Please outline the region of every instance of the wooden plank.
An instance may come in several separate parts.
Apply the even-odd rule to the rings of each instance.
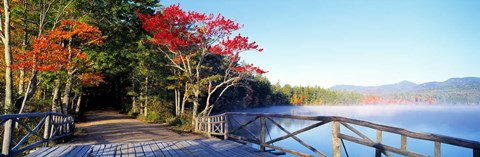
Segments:
[[[135,157],[135,149],[133,143],[128,143],[127,146],[128,144],[128,148],[127,155],[129,157]]]
[[[189,143],[190,146],[193,151],[199,151],[203,153],[206,153],[213,157],[219,157],[228,156],[226,155],[222,155],[220,152],[216,151],[211,147],[206,147],[200,143],[196,140],[187,140],[186,143]]]
[[[200,144],[202,144],[203,148],[209,148],[214,150],[214,152],[218,152],[220,154],[224,156],[232,157],[236,157],[249,156],[239,152],[232,151],[232,147],[231,149],[228,144],[221,143],[217,141],[207,140],[195,140]]]
[[[199,154],[198,150],[193,149],[190,145],[191,144],[189,144],[184,141],[177,141],[176,146],[188,156],[200,156],[200,152]]]
[[[97,156],[102,156],[102,155],[105,151],[109,151],[108,150],[111,146],[111,144],[104,144],[104,146],[99,149],[99,151],[94,155]]]
[[[367,146],[374,147],[374,148],[392,152],[403,155],[411,157],[427,157],[429,156],[413,152],[408,151],[404,151],[400,149],[393,147],[385,145],[372,142],[362,139],[358,138],[343,134],[339,134],[338,137],[349,141]]]
[[[146,157],[155,157],[155,153],[154,155],[153,151],[150,146],[152,142],[144,142],[146,143],[141,143],[142,145],[142,147],[144,151]]]
[[[204,143],[208,146],[205,147],[209,147],[214,149],[218,152],[223,153],[229,153],[225,156],[239,157],[252,156],[259,156],[270,157],[275,156],[267,152],[261,152],[256,149],[249,147],[251,146],[244,145],[231,141],[223,141],[216,139],[208,139],[204,140],[199,140],[199,142]]]
[[[166,157],[173,157],[173,156],[163,144],[163,142],[157,142],[154,144],[156,144]]]
[[[144,157],[145,155],[143,151],[142,146],[140,143],[133,143],[135,154],[136,157]]]
[[[32,153],[31,153],[25,156],[28,157],[33,157],[40,156],[38,155],[44,152],[49,150],[47,149],[53,149],[50,147],[42,147],[40,148]]]
[[[90,154],[94,156],[98,156],[97,155],[105,146],[105,144],[101,144],[97,145],[93,145],[93,146],[92,150]]]
[[[161,147],[160,149],[156,143],[158,142],[153,142],[149,144],[151,148],[152,151],[156,157],[167,157],[161,149]]]
[[[120,147],[119,148],[119,153],[116,154],[123,156],[121,157],[128,157],[128,144],[126,143],[122,143]]]
[[[61,155],[61,154],[65,152],[67,153],[73,148],[70,146],[59,146],[59,148],[52,152],[47,155],[51,157],[56,157]]]
[[[188,156],[186,151],[185,153],[184,150],[180,148],[178,144],[177,146],[178,142],[179,141],[170,141],[166,143],[169,144],[171,149],[177,153],[178,155],[183,157],[184,156]]]
[[[84,157],[88,155],[91,150],[92,146],[91,145],[87,145],[84,147],[79,151],[78,151],[76,155],[73,156],[75,157]]]
[[[116,156],[116,151],[118,144],[107,144],[104,150],[100,155],[100,156],[105,157],[112,157]]]
[[[87,147],[84,145],[79,145],[75,146],[72,146],[71,152],[70,150],[68,153],[64,153],[59,156],[61,157],[68,157],[75,156],[75,154],[77,154],[83,147]]]
[[[158,145],[162,145],[162,146],[164,149],[165,150],[170,154],[170,156],[174,157],[178,157],[179,155],[171,148],[170,144],[169,144],[166,142],[160,142],[156,144]]]

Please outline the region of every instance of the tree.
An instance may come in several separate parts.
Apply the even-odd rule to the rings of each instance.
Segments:
[[[5,64],[5,102],[4,106],[7,113],[12,112],[13,96],[13,82],[11,65],[12,63],[12,54],[11,50],[10,31],[10,11],[9,4],[8,0],[4,0],[3,2],[4,8],[4,22],[3,27],[1,21],[2,19],[0,17],[0,37],[4,46]]]
[[[247,37],[244,37],[239,34],[231,39],[232,32],[241,28],[239,24],[220,15],[216,16],[212,14],[208,15],[192,11],[187,12],[182,10],[179,5],[171,5],[164,10],[153,15],[149,15],[139,14],[142,21],[143,19],[142,27],[153,35],[151,43],[157,46],[157,50],[161,53],[168,59],[171,66],[179,70],[186,78],[193,95],[193,118],[197,117],[198,108],[200,105],[200,96],[206,94],[207,98],[205,107],[202,111],[202,115],[207,115],[215,102],[211,103],[210,100],[213,93],[220,91],[219,98],[225,90],[234,85],[240,80],[242,75],[249,73],[266,73],[263,70],[250,64],[244,65],[239,64],[239,53],[252,50],[262,51],[255,42],[249,42]],[[210,56],[220,56],[225,68],[214,73],[207,73],[203,66],[206,64],[206,59]]]
[[[66,71],[67,77],[64,95],[60,112],[67,113],[68,105],[70,101],[70,94],[72,87],[73,76],[77,74],[77,72],[90,66],[91,62],[85,53],[81,49],[81,47],[92,45],[102,45],[104,39],[101,35],[101,31],[97,28],[81,22],[63,20],[59,26],[45,35],[41,35],[38,39],[34,40],[33,45],[33,50],[25,54],[19,54],[15,56],[17,62],[15,67],[31,70],[33,75],[40,71],[46,71],[55,72]],[[52,103],[52,109],[58,109],[57,98],[59,98],[59,91],[60,81],[58,77],[55,81],[55,86]]]

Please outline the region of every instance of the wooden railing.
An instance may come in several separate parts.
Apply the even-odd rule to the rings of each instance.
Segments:
[[[50,112],[44,113],[28,113],[20,114],[0,115],[0,123],[3,127],[3,135],[2,152],[0,156],[13,156],[20,155],[25,151],[33,148],[42,144],[47,147],[50,141],[68,137],[72,136],[74,132],[74,119],[72,115],[61,114]],[[24,132],[25,135],[21,135],[20,132]]]
[[[282,114],[267,114],[245,113],[234,113],[229,112],[219,115],[207,117],[201,117],[196,119],[195,131],[209,135],[219,135],[224,137],[224,139],[232,138],[238,140],[256,144],[260,146],[260,150],[265,151],[266,147],[286,152],[300,156],[312,156],[312,155],[273,145],[276,142],[291,138],[313,152],[318,156],[326,157],[327,155],[303,141],[296,135],[332,122],[332,157],[341,157],[341,140],[345,140],[366,146],[375,148],[375,157],[379,157],[383,154],[388,157],[392,156],[392,152],[406,156],[417,157],[424,157],[428,156],[407,149],[407,139],[410,138],[429,141],[433,141],[434,145],[434,157],[441,157],[441,144],[448,144],[461,147],[468,148],[473,150],[473,157],[480,157],[480,142],[440,135],[424,133],[419,133],[399,128],[377,124],[365,121],[341,117],[331,116],[305,116]],[[289,131],[276,121],[274,120],[279,118],[293,120],[305,120],[314,121],[313,124],[293,132]],[[400,135],[400,148],[387,145],[382,142],[382,132],[388,132],[393,134]],[[286,135],[266,141],[266,134],[267,136],[266,125],[267,121],[281,130],[286,133]],[[351,126],[355,125],[376,130],[376,139],[372,140],[359,130]],[[355,134],[356,137],[340,132],[341,125]],[[242,123],[232,118],[235,116],[251,117]],[[245,136],[234,134],[240,130],[247,132],[251,138]],[[251,127],[254,123],[260,125]],[[260,132],[258,135],[253,132]]]

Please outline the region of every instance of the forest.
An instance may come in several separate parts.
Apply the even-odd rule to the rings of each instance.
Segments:
[[[243,27],[240,23],[219,15],[182,10],[180,5],[164,6],[157,0],[136,1],[128,0],[121,1],[115,0],[82,1],[72,0],[15,0],[3,2],[4,8],[1,12],[1,46],[4,51],[1,74],[3,78],[0,84],[5,90],[0,93],[3,98],[1,111],[6,114],[11,113],[44,112],[50,111],[69,114],[80,114],[89,109],[111,107],[150,121],[189,124],[192,118],[208,115],[213,112],[218,112],[246,108],[280,104],[300,105],[305,104],[349,104],[361,102],[362,96],[352,92],[337,92],[318,87],[293,87],[289,85],[272,84],[263,74],[268,71],[242,60],[240,53],[250,51],[263,52],[261,45],[235,32]]]

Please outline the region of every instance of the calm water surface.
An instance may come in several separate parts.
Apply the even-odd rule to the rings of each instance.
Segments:
[[[322,116],[340,116],[368,121],[385,125],[403,128],[411,131],[418,132],[432,133],[462,138],[476,141],[480,141],[480,106],[464,106],[460,105],[450,106],[428,106],[406,105],[376,105],[374,106],[276,106],[272,107],[243,110],[240,112],[267,113],[277,113],[301,115]],[[298,135],[298,137],[318,150],[331,157],[331,123],[311,130]],[[433,142],[408,138],[408,150],[424,154],[433,156],[434,144]],[[350,156],[351,157],[367,157],[374,156],[375,150],[352,142],[344,141],[345,146]],[[472,156],[472,150],[446,144],[442,144],[442,156],[453,157]],[[277,118],[279,119],[274,119],[289,131],[293,132],[316,122],[301,120],[289,120]],[[314,155],[311,151],[307,149],[294,140],[290,138],[273,144],[275,145]],[[384,132],[382,143],[399,148],[400,146],[400,136]],[[266,125],[271,136],[267,136],[267,140],[285,135],[284,132],[270,123]],[[375,130],[357,126],[355,128],[361,131],[371,139],[375,140]],[[354,135],[342,126],[342,134]],[[341,147],[343,156],[345,156],[345,152]],[[401,155],[394,154],[396,157]]]

